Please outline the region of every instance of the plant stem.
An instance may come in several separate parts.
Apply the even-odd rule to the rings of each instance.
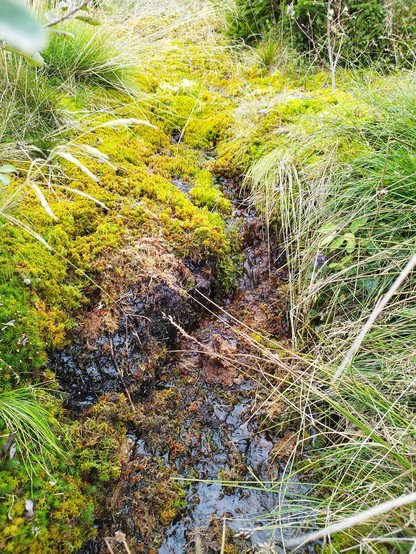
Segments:
[[[76,13],[81,10],[88,5],[91,1],[92,0],[84,0],[81,5],[78,6],[69,11],[65,15],[58,19],[49,23],[44,26],[46,28],[50,28],[59,24],[73,16]]]
[[[393,510],[402,506],[416,502],[416,493],[412,491],[412,493],[398,497],[388,501],[379,504],[367,510],[360,512],[353,516],[345,519],[335,524],[305,536],[301,537],[295,541],[289,543],[289,546],[297,546],[293,552],[297,551],[303,546],[307,544],[332,535],[337,532],[341,532],[347,529],[372,519],[377,516]]]

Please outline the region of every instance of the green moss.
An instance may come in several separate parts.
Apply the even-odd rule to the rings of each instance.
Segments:
[[[26,184],[24,194],[14,206],[13,214],[31,227],[49,243],[52,252],[24,230],[7,225],[0,228],[0,389],[14,387],[19,382],[43,382],[54,377],[45,369],[46,349],[65,346],[68,334],[91,300],[105,304],[111,302],[111,290],[101,292],[99,284],[108,267],[107,260],[121,249],[131,247],[144,237],[162,238],[179,261],[185,259],[206,263],[211,271],[217,271],[218,289],[223,290],[235,280],[239,263],[237,231],[225,220],[231,212],[231,204],[216,185],[213,165],[206,165],[207,150],[211,151],[224,141],[233,119],[234,99],[246,85],[230,71],[229,54],[225,49],[217,48],[214,55],[204,56],[191,45],[188,53],[170,61],[169,82],[166,76],[166,59],[157,59],[142,71],[137,71],[134,80],[147,95],[133,100],[121,91],[102,90],[79,74],[63,87],[56,63],[47,84],[54,89],[55,110],[72,119],[74,124],[67,134],[73,155],[96,176],[97,182],[75,165],[62,159],[56,165],[51,185],[42,189],[57,220],[52,220],[42,208],[34,191]],[[92,520],[102,507],[109,490],[123,478],[127,425],[156,434],[153,422],[132,412],[123,395],[116,398],[101,398],[97,405],[74,422],[63,410],[59,412],[67,455],[63,460],[57,460],[50,476],[39,470],[31,483],[19,456],[3,464],[0,487],[0,550],[7,552],[49,553],[73,551],[95,533]],[[176,472],[161,459],[151,460],[149,476],[143,478],[143,494],[138,496],[138,512],[153,529],[171,523],[186,507],[186,490],[171,478]],[[282,86],[282,75],[275,74],[253,84],[266,90]],[[156,128],[133,123],[127,126],[97,126],[121,118],[150,121]],[[34,520],[25,520],[25,499],[32,499],[35,505]],[[109,157],[111,165],[98,160],[83,145],[96,148]],[[24,183],[24,171],[9,188],[10,193]],[[96,128],[77,139],[78,129]],[[113,267],[120,281],[124,278],[123,268]],[[81,194],[95,198],[109,209],[104,208]],[[59,56],[48,50],[55,61]]]
[[[105,203],[110,209],[106,211],[89,199],[61,189],[55,194],[45,190],[46,198],[58,219],[55,223],[45,214],[33,192],[27,191],[24,202],[20,203],[17,216],[31,225],[54,248],[53,252],[47,251],[43,245],[20,230],[4,231],[0,241],[11,251],[2,265],[12,271],[15,281],[20,279],[19,294],[14,290],[16,283],[8,283],[12,297],[18,297],[22,306],[36,306],[36,321],[45,344],[56,346],[64,342],[66,331],[72,326],[72,317],[86,301],[86,295],[93,287],[91,280],[95,278],[93,266],[101,255],[143,235],[152,236],[161,232],[179,256],[188,256],[198,260],[207,257],[221,258],[229,250],[224,221],[214,210],[229,212],[229,203],[210,182],[209,172],[203,169],[201,155],[188,147],[171,145],[169,137],[161,127],[155,130],[141,124],[130,128],[113,129],[105,127],[83,137],[82,141],[101,150],[117,165],[117,169],[78,154],[78,157],[99,179],[98,184],[91,180],[76,166],[66,162],[62,165],[69,186]],[[194,203],[172,183],[175,177],[190,183],[195,182]],[[142,108],[139,113],[129,113],[130,117],[144,117]],[[12,308],[18,312],[15,302]],[[162,149],[164,154],[155,154]]]
[[[0,318],[1,332],[0,353],[0,389],[8,389],[19,382],[21,377],[30,378],[42,366],[45,361],[40,329],[43,321],[42,316],[31,303],[31,297],[29,289],[17,271],[13,269],[13,262],[12,257],[7,251],[3,250],[0,255],[0,262],[3,269],[0,282]]]
[[[191,91],[185,95],[180,88],[170,87],[171,91],[163,99],[163,106],[156,108],[155,112],[166,121],[165,126],[171,132],[175,130],[180,131],[184,141],[191,147],[207,150],[213,149],[224,136],[226,131],[233,121],[230,102],[223,94],[206,90],[200,91]]]
[[[36,466],[30,480],[18,452],[11,460],[3,461],[0,473],[0,551],[5,552],[26,552],[32,554],[66,552],[77,551],[87,539],[95,534],[93,526],[93,515],[101,509],[100,501],[107,493],[109,484],[114,484],[120,475],[122,460],[121,452],[125,442],[126,432],[124,425],[119,422],[114,422],[114,410],[111,403],[106,404],[107,398],[78,421],[65,420],[65,414],[61,412],[63,441],[68,450],[66,456],[57,461],[53,470],[47,474],[41,466]],[[34,504],[34,518],[25,518],[25,500],[31,500]],[[55,402],[51,409],[59,409]]]
[[[211,267],[217,266],[226,283],[233,271],[232,252],[236,243],[223,217],[231,211],[230,203],[219,190],[199,148],[212,148],[221,137],[230,121],[229,104],[221,94],[204,92],[199,83],[198,98],[166,90],[168,119],[161,109],[152,112],[118,92],[103,94],[103,105],[117,114],[113,116],[104,111],[95,117],[91,127],[123,117],[151,121],[157,129],[135,124],[124,127],[102,127],[84,135],[78,142],[73,135],[74,156],[97,177],[97,182],[88,177],[78,166],[61,159],[59,181],[64,188],[42,189],[57,220],[52,220],[42,208],[34,191],[26,185],[24,194],[15,206],[13,215],[31,227],[49,243],[51,251],[24,230],[6,224],[0,231],[0,319],[1,324],[0,365],[1,388],[8,389],[20,382],[39,382],[52,377],[44,371],[47,347],[59,347],[65,344],[67,334],[92,294],[106,304],[109,300],[96,285],[108,256],[144,237],[163,237],[178,259],[189,258],[198,262],[208,260]],[[7,552],[69,552],[80,547],[94,532],[92,520],[108,490],[121,475],[126,430],[122,420],[132,418],[105,399],[78,421],[67,421],[64,412],[60,414],[68,455],[65,460],[57,462],[52,475],[45,475],[40,468],[32,484],[18,455],[4,465],[0,491],[0,550]],[[153,498],[153,517],[163,525],[169,525],[186,506],[185,491],[178,483],[170,483]],[[89,105],[98,92],[91,88],[76,89],[73,96],[63,96],[58,103],[59,108],[69,111],[76,118],[76,111]],[[101,163],[83,148],[83,144],[97,148],[109,157],[112,165]],[[34,520],[25,520],[25,499],[32,499],[35,504]],[[183,130],[183,143],[172,144],[171,132],[176,129]],[[165,475],[168,484],[170,471],[161,460],[157,470]],[[23,184],[23,177],[17,177],[10,187],[10,193]],[[66,186],[98,200],[108,208],[70,190]],[[177,179],[185,184],[182,191],[175,184]]]
[[[198,206],[204,206],[210,210],[215,209],[226,214],[230,214],[232,209],[231,203],[214,184],[214,179],[212,173],[207,170],[202,170],[197,176],[194,182],[194,186],[190,192],[190,196],[193,202]]]
[[[27,475],[21,464],[9,461],[1,472],[0,491],[0,548],[1,552],[38,554],[43,553],[68,552],[81,547],[83,543],[92,532],[92,520],[91,516],[93,503],[85,494],[86,490],[79,479],[59,472],[54,472],[54,475],[46,475],[39,469],[37,477],[31,481],[27,480]],[[25,518],[25,506],[26,500],[32,500],[34,504],[34,518]]]
[[[361,526],[348,531],[348,533],[337,533],[332,536],[330,542],[325,547],[318,546],[314,547],[316,552],[322,554],[340,554],[344,552],[358,553],[362,551],[362,547],[358,546],[357,542],[360,536],[366,537],[371,530],[371,529]],[[375,543],[370,543],[372,551],[376,554],[388,554],[392,550],[387,546]]]

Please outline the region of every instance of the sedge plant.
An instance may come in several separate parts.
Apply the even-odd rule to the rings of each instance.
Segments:
[[[416,246],[415,210],[416,160],[414,75],[410,74],[400,84],[395,76],[377,82],[377,87],[366,81],[356,83],[349,95],[315,113],[296,113],[288,123],[283,136],[276,133],[265,147],[263,155],[250,166],[247,177],[254,203],[264,211],[269,225],[278,220],[285,246],[291,286],[291,315],[294,348],[306,356],[292,368],[298,392],[304,399],[297,408],[300,426],[297,446],[282,478],[275,486],[279,493],[278,512],[292,503],[286,493],[290,482],[296,480],[309,483],[311,495],[319,500],[308,517],[321,531],[319,535],[311,535],[310,540],[324,539],[324,552],[345,552],[354,547],[370,552],[407,552],[415,534],[413,522],[415,469],[414,462],[416,417],[414,412],[416,332],[414,323],[415,279],[409,260],[414,258]],[[393,294],[386,294],[403,274]],[[299,380],[299,370],[309,368]],[[371,319],[378,304],[382,309]],[[286,398],[277,391],[280,401]],[[286,547],[296,547],[296,541]]]

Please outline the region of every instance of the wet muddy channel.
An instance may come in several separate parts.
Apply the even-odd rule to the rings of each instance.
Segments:
[[[186,509],[180,519],[168,528],[159,554],[220,552],[226,525],[229,551],[239,553],[262,552],[281,552],[279,531],[260,529],[279,519],[276,513],[278,497],[271,484],[280,474],[282,466],[274,454],[274,437],[262,430],[262,418],[258,411],[260,400],[264,398],[264,382],[255,369],[252,356],[256,354],[247,342],[247,329],[284,342],[288,334],[285,312],[285,302],[277,296],[284,276],[276,265],[277,251],[271,253],[265,242],[264,231],[261,221],[249,207],[233,196],[235,205],[234,217],[239,219],[244,236],[243,270],[236,289],[227,297],[222,299],[222,306],[208,305],[213,313],[203,316],[195,329],[179,339],[175,365],[179,371],[178,380],[167,381],[167,385],[181,391],[183,412],[193,414],[185,418],[181,439],[185,445],[191,434],[191,456],[195,460],[191,470],[188,459],[184,465],[178,464],[178,474],[191,478],[186,498]],[[188,386],[183,391],[184,376]]]
[[[94,345],[85,350],[85,341],[75,342],[71,347],[52,356],[52,364],[64,389],[69,393],[69,408],[87,410],[101,394],[123,392],[137,377],[133,367],[141,366],[140,387],[133,391],[129,400],[140,405],[139,422],[128,433],[123,475],[97,523],[99,538],[82,549],[83,554],[110,552],[102,537],[114,537],[121,532],[132,552],[171,554],[282,552],[280,530],[258,529],[279,520],[276,510],[279,499],[271,484],[282,474],[283,462],[275,453],[279,436],[270,431],[258,409],[265,396],[266,383],[261,375],[261,364],[247,337],[251,332],[266,336],[271,340],[287,341],[289,331],[286,321],[286,301],[283,294],[286,276],[278,264],[279,252],[267,246],[262,221],[235,193],[235,189],[225,181],[218,184],[232,194],[234,207],[233,220],[239,225],[242,248],[242,270],[238,283],[232,291],[211,301],[209,279],[199,272],[196,286],[185,302],[158,284],[145,305],[139,295],[131,294],[129,309],[135,313],[145,313],[145,319],[135,319],[129,331],[130,319],[126,315],[115,333],[96,338]],[[153,347],[155,340],[169,345],[167,353],[157,362]],[[116,540],[110,543],[113,552],[124,552],[124,546]],[[167,499],[170,503],[170,512],[158,506]],[[303,488],[293,492],[300,494],[306,492]]]

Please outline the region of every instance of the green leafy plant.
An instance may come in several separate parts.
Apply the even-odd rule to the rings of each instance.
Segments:
[[[256,38],[261,37],[264,32],[271,29],[275,25],[280,14],[280,2],[267,0],[236,0],[235,7],[229,12],[228,19],[228,25],[227,29],[229,34],[236,37],[242,38],[250,42]]]
[[[0,4],[0,40],[4,41],[6,48],[11,48],[21,52],[29,57],[43,49],[46,45],[46,31],[37,19],[33,16],[29,10],[14,0],[3,0]]]
[[[378,0],[352,0],[348,1],[318,0],[289,0],[271,1],[237,0],[235,8],[230,11],[228,31],[231,35],[249,41],[263,37],[273,29],[284,35],[290,44],[299,50],[309,53],[313,59],[328,64],[333,74],[337,64],[344,65],[356,64],[365,65],[375,61],[387,66],[393,63],[411,66],[415,60],[415,54],[412,46],[416,36],[416,6],[403,0],[388,3]]]
[[[9,174],[17,172],[17,170],[14,166],[10,165],[2,165],[4,166],[0,166],[0,181],[3,185],[7,185],[10,184],[10,179]]]
[[[340,232],[339,225],[329,222],[320,227],[317,232],[320,234],[325,235],[320,244],[321,247],[327,247],[331,250],[343,250],[349,254],[351,254],[356,250],[357,241],[356,232],[367,224],[367,217],[360,217],[351,222],[348,232]]]
[[[14,0],[4,0],[0,6],[0,41],[3,40],[2,48],[25,57],[31,65],[43,65],[44,61],[40,53],[45,47],[47,43],[47,31],[50,30],[55,34],[69,38],[74,37],[69,33],[54,27],[69,19],[74,18],[94,26],[101,25],[99,21],[87,14],[82,15],[78,12],[86,11],[91,0],[81,0],[75,3],[62,1],[58,4],[57,13],[49,12],[44,13],[49,23],[42,25],[32,12]]]

